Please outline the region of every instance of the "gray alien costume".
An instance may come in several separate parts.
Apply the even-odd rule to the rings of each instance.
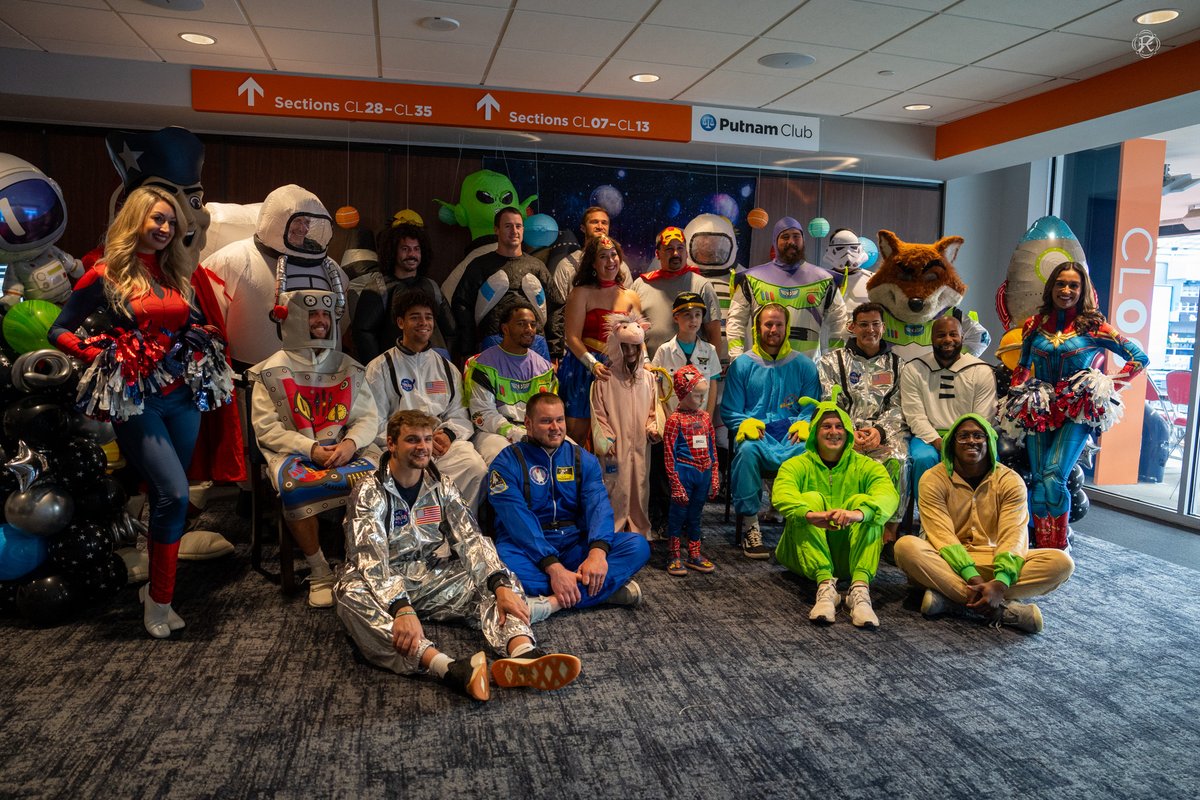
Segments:
[[[346,565],[334,589],[337,614],[365,657],[374,664],[404,675],[421,672],[420,657],[433,643],[425,637],[412,658],[394,648],[391,632],[396,610],[410,604],[422,622],[461,622],[482,630],[486,641],[496,654],[505,655],[508,641],[521,635],[535,639],[529,626],[510,613],[501,625],[494,590],[504,583],[524,601],[525,595],[518,578],[502,563],[491,540],[483,536],[458,490],[432,467],[424,470],[417,499],[409,508],[388,471],[386,454],[379,470],[356,485],[348,506],[346,529]]]

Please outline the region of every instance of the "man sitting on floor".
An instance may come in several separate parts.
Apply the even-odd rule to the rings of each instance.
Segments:
[[[647,562],[651,551],[645,538],[637,533],[614,533],[614,517],[597,458],[566,439],[565,407],[559,395],[542,392],[531,397],[526,406],[526,439],[503,450],[493,461],[489,475],[488,497],[496,513],[496,547],[505,564],[518,576],[528,592],[539,596],[533,604],[546,603],[551,613],[570,607],[583,608],[603,603],[635,607],[641,602],[641,588],[631,579]]]
[[[886,469],[870,457],[857,452],[854,447],[855,430],[849,416],[836,405],[841,387],[833,386],[830,400],[818,404],[804,454],[785,461],[776,479],[772,499],[787,521],[776,551],[777,560],[791,571],[807,576],[819,585],[810,621],[832,625],[840,598],[837,589],[837,577],[849,577],[852,583],[845,601],[855,627],[878,628],[879,621],[872,607],[868,586],[876,574],[882,549],[882,529],[899,505],[899,495]]]
[[[428,672],[480,702],[491,697],[486,656],[482,650],[469,659],[454,659],[436,649],[424,633],[421,620],[437,622],[457,621],[480,627],[489,646],[503,656],[493,664],[491,674],[498,685],[558,689],[574,680],[580,669],[579,659],[565,654],[547,654],[537,649],[530,625],[548,616],[546,604],[529,608],[519,580],[503,565],[491,541],[482,535],[466,503],[453,484],[430,464],[437,419],[415,409],[393,413],[386,427],[387,454],[380,469],[354,487],[346,517],[347,567],[335,589],[338,615],[365,657],[374,664],[402,674]]]
[[[1040,610],[1034,603],[1021,603],[1016,600],[1050,593],[1069,578],[1075,566],[1068,553],[1057,549],[1029,549],[1027,488],[1018,474],[996,460],[996,433],[982,416],[967,413],[955,422],[945,436],[941,466],[929,470],[922,476],[918,501],[926,538],[904,537],[895,544],[896,563],[914,582],[926,587],[921,612],[931,617],[947,612],[974,612],[998,624],[1006,624],[1034,634],[1041,631],[1044,624]]]

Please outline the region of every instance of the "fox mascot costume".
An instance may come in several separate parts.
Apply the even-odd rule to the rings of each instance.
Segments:
[[[906,243],[889,230],[879,230],[878,242],[881,259],[879,267],[867,283],[869,299],[884,306],[884,338],[902,359],[909,360],[928,353],[931,347],[932,323],[940,316],[953,315],[962,323],[964,349],[978,357],[990,343],[990,335],[976,319],[957,308],[967,289],[954,267],[953,261],[964,240],[958,236],[946,236],[931,244]]]

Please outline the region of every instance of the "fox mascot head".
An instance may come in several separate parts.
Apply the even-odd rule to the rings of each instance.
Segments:
[[[917,324],[927,323],[949,308],[960,304],[967,289],[952,263],[964,241],[960,236],[946,236],[931,244],[906,243],[889,230],[880,230],[878,240],[881,262],[867,284],[869,299],[884,306],[894,317],[906,323]]]

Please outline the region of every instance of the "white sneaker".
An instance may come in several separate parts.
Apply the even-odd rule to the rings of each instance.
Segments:
[[[553,612],[552,601],[552,596],[527,597],[527,606],[529,610],[530,624],[536,624],[544,621],[551,616]]]
[[[1002,607],[999,620],[1001,624],[1015,627],[1028,633],[1040,633],[1043,629],[1044,624],[1042,615],[1037,605],[1032,603],[1021,603],[1014,601],[1007,601]]]
[[[836,609],[841,600],[836,588],[836,580],[831,579],[824,582],[819,585],[814,605],[809,616],[810,621],[825,624],[833,624],[835,620]]]
[[[879,625],[879,620],[873,609],[868,585],[864,583],[855,583],[851,587],[846,599],[846,605],[850,612],[852,624],[859,628],[877,629]]]
[[[937,592],[931,589],[925,591],[922,601],[921,608],[921,612],[924,616],[932,618],[945,614],[948,610],[949,602],[944,596]]]
[[[332,590],[335,582],[333,573],[317,578],[310,577],[309,582],[308,605],[314,608],[329,608],[333,606],[334,602]]]

